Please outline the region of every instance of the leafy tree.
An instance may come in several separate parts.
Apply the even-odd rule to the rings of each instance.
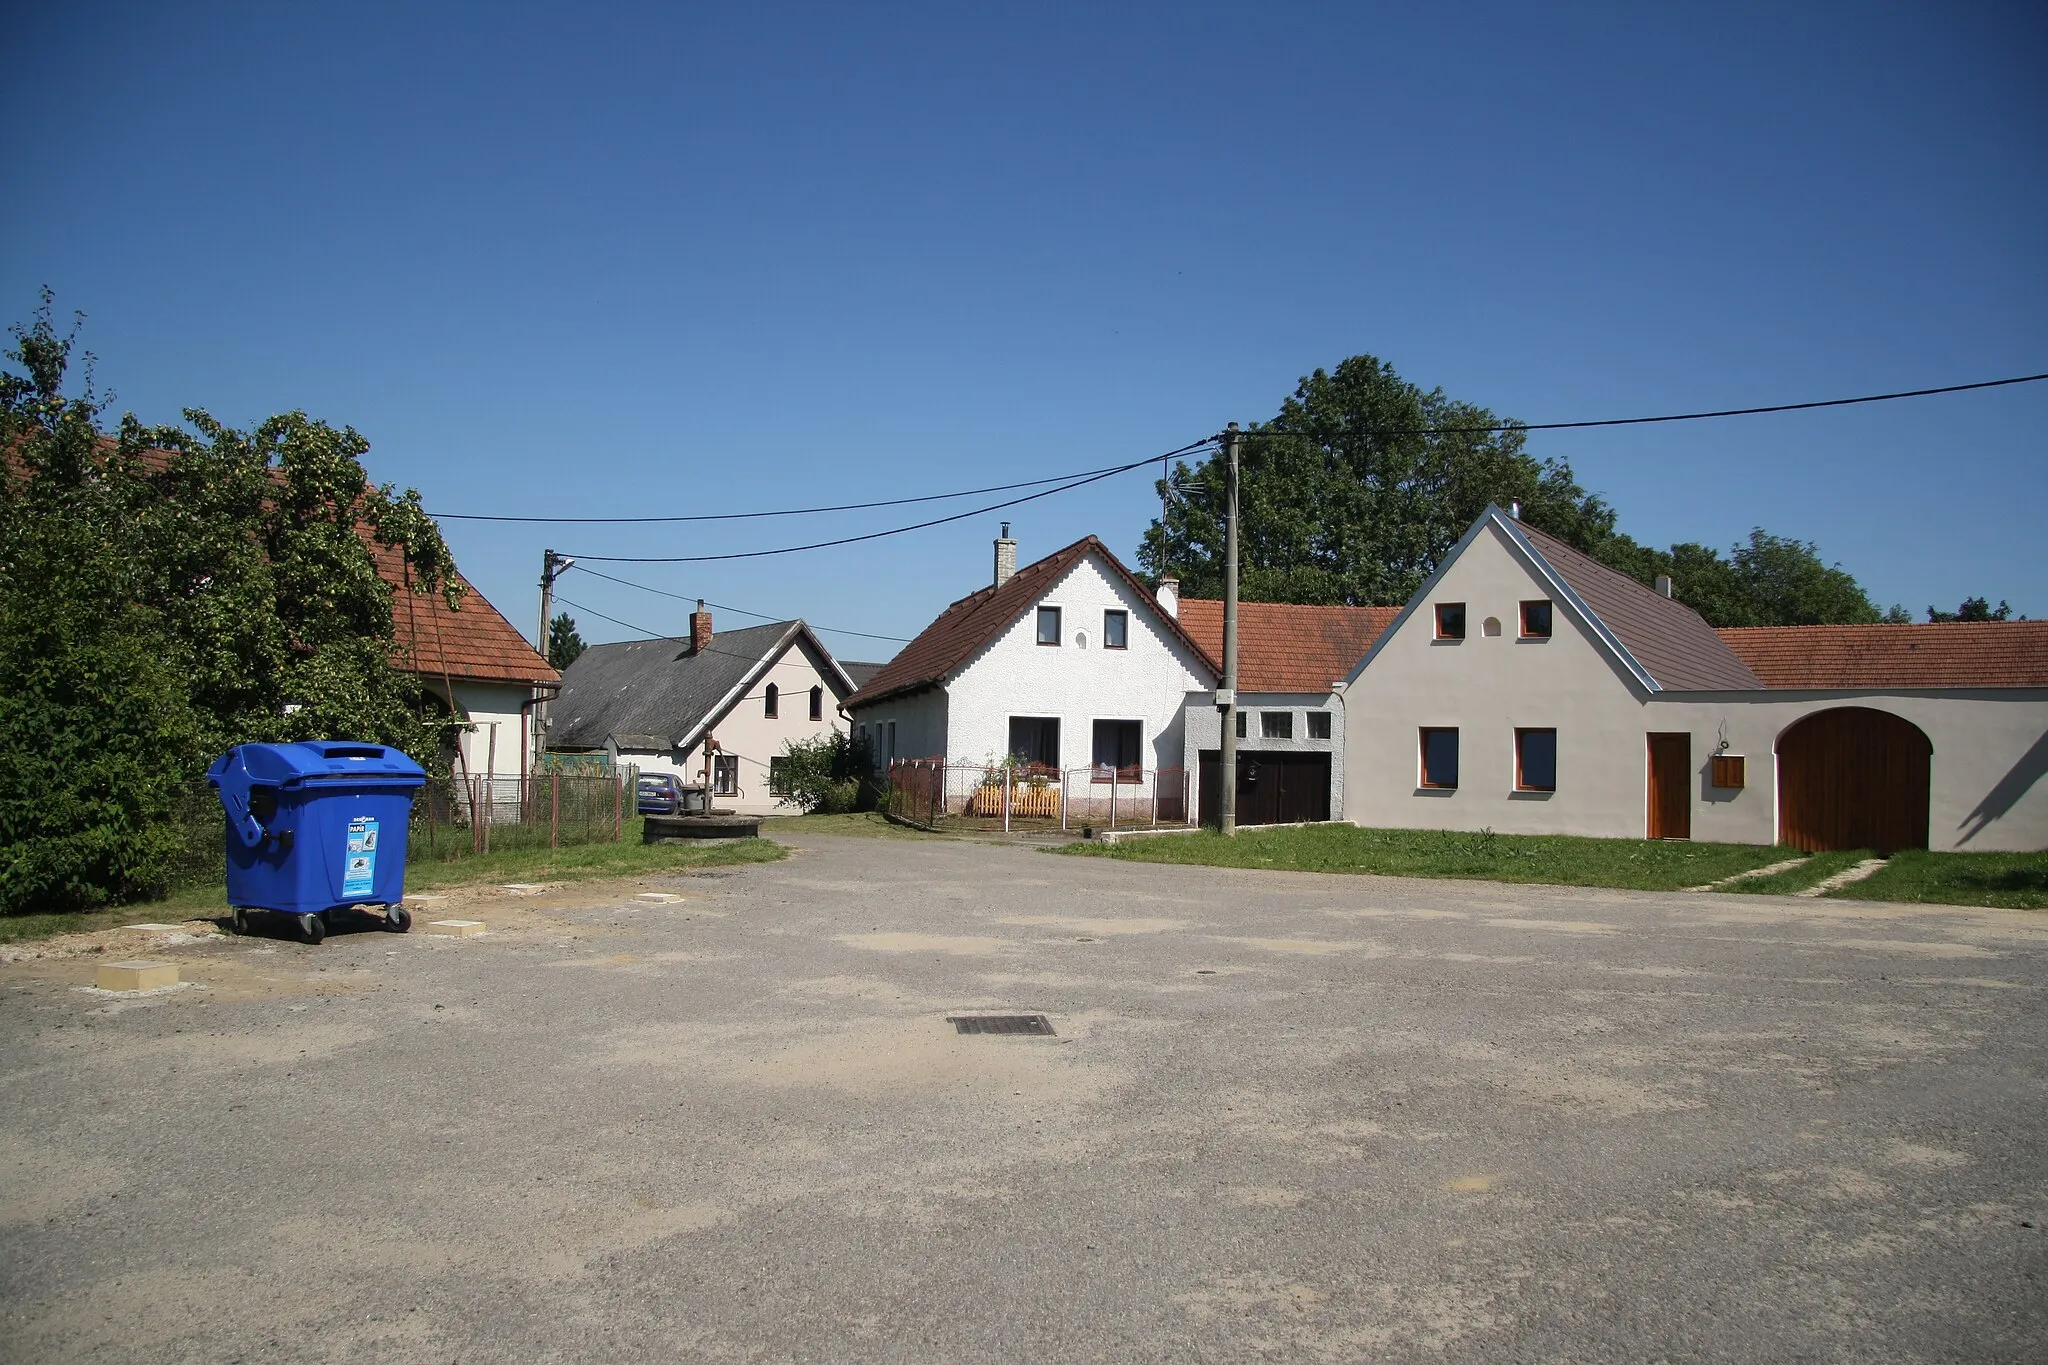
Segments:
[[[1846,570],[1824,563],[1814,545],[1756,530],[1726,557],[1706,545],[1644,546],[1616,529],[1616,509],[1579,485],[1568,462],[1537,459],[1524,451],[1524,434],[1488,410],[1409,383],[1384,362],[1365,354],[1304,378],[1272,422],[1250,428],[1241,447],[1241,592],[1245,600],[1363,605],[1405,603],[1488,504],[1521,504],[1523,520],[1649,585],[1662,573],[1675,578],[1675,594],[1717,626],[1906,620],[1903,608],[1881,613]],[[1178,466],[1159,486],[1168,499],[1166,514],[1147,529],[1139,560],[1153,576],[1178,575],[1188,596],[1221,596],[1225,470],[1220,453],[1194,467]]]
[[[378,572],[376,555],[390,555],[412,587],[460,603],[450,555],[415,493],[370,486],[359,462],[368,445],[359,435],[292,412],[241,433],[189,409],[186,427],[146,427],[127,417],[112,438],[100,427],[105,405],[92,391],[65,396],[74,337],[56,334],[47,292],[30,326],[14,328],[16,372],[0,372],[0,695],[0,910],[79,907],[159,891],[192,833],[172,816],[211,758],[238,742],[350,737],[395,745],[439,771],[448,728],[443,709],[398,662],[391,589]]]
[[[586,642],[580,637],[574,619],[565,612],[556,614],[550,622],[547,646],[547,659],[550,665],[559,671],[566,671],[587,647]]]
[[[2000,622],[2012,619],[2012,610],[2007,602],[2002,599],[1996,609],[1992,609],[1985,597],[1966,598],[1955,612],[1944,612],[1930,605],[1927,609],[1928,622]]]

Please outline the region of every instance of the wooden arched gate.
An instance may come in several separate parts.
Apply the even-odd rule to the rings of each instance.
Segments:
[[[1890,713],[1862,707],[1841,707],[1813,713],[1787,728],[1777,739],[1779,842],[1808,851],[1869,848],[1886,856],[1899,849],[1928,847],[1932,743],[1916,725]]]

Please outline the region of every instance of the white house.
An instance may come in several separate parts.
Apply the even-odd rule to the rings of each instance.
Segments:
[[[778,809],[777,767],[787,741],[812,739],[847,728],[838,708],[855,690],[854,682],[801,619],[717,633],[702,601],[690,616],[691,634],[687,641],[664,638],[591,646],[565,671],[560,696],[550,704],[550,750],[602,754],[648,773],[672,773],[695,785],[709,782],[718,807],[748,814],[768,814]]]
[[[1342,816],[1360,825],[1791,844],[1810,849],[2036,850],[2048,842],[2048,622],[1794,627],[1717,631],[1668,593],[1644,586],[1495,508],[1488,508],[1350,673],[1341,695],[1346,720]]]
[[[995,764],[1009,755],[1040,770],[1115,769],[1125,781],[1146,781],[1162,770],[1178,774],[1185,763],[1184,708],[1189,691],[1214,688],[1217,665],[1138,579],[1093,535],[1021,569],[1015,569],[1015,546],[1006,526],[997,541],[992,584],[954,603],[846,702],[856,737],[868,740],[879,766],[900,758],[942,758],[955,765]]]

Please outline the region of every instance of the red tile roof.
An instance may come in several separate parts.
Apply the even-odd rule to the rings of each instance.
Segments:
[[[493,605],[457,571],[455,578],[467,591],[460,599],[460,610],[450,610],[443,595],[405,591],[400,548],[370,543],[380,577],[393,587],[394,636],[401,652],[401,666],[430,679],[446,675],[454,679],[519,685],[556,684],[561,677]]]
[[[1239,624],[1239,689],[1246,692],[1326,693],[1353,669],[1402,609],[1391,605],[1362,607],[1241,602]],[[1209,599],[1182,599],[1179,606],[1179,623],[1215,658],[1222,656],[1223,602]]]
[[[1770,689],[2048,687],[2048,620],[2015,622],[1848,625],[1724,628],[1717,632]]]
[[[1154,605],[1154,595],[1092,534],[1049,556],[1017,570],[1003,585],[985,588],[953,603],[844,703],[849,709],[942,682],[960,665],[1009,626],[1072,567],[1091,552],[1098,554],[1144,603]],[[1175,621],[1154,609],[1156,618],[1193,651],[1213,673],[1219,668],[1210,654]]]

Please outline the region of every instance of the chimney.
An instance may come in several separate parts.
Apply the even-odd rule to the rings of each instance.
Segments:
[[[1016,570],[1016,543],[1010,536],[1010,523],[1002,522],[1000,536],[994,543],[994,560],[993,585],[999,588],[1013,576]]]
[[[689,617],[692,654],[701,653],[709,647],[713,637],[712,615],[706,608],[703,599],[698,599],[696,609]]]
[[[1674,582],[1672,576],[1659,574],[1655,579],[1655,591],[1662,597],[1669,599],[1674,597]]]
[[[1518,521],[1521,520],[1522,511],[1520,501],[1511,501],[1508,511],[1510,518]]]
[[[1178,616],[1180,581],[1174,577],[1161,577],[1155,596],[1162,611],[1169,617],[1177,620]]]

